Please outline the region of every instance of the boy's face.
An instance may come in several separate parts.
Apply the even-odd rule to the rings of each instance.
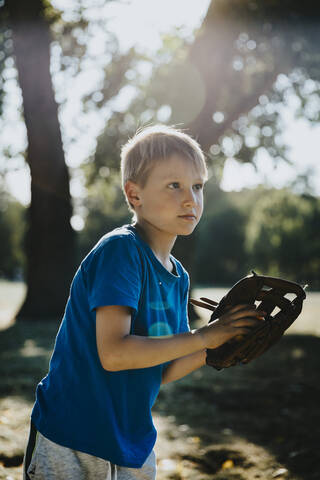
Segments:
[[[198,223],[201,217],[203,209],[203,192],[204,178],[190,161],[179,155],[173,155],[167,159],[155,164],[151,171],[144,187],[138,187],[136,204],[134,205],[138,221],[146,222],[162,232],[173,236],[180,235],[187,235],[191,234]]]

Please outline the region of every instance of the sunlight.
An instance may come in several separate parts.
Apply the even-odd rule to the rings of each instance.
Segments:
[[[207,10],[210,1],[206,0],[199,0],[196,2],[192,0],[163,0],[159,2],[155,0],[134,0],[124,3],[108,3],[105,8],[106,12],[110,11],[112,20],[111,28],[119,38],[121,47],[125,49],[130,47],[134,43],[137,48],[145,50],[154,51],[161,47],[161,34],[177,28],[182,29],[182,33],[188,36],[192,34],[193,29],[201,25],[201,22]]]
[[[293,182],[298,175],[302,175],[309,169],[313,169],[313,174],[310,180],[310,185],[315,195],[320,195],[320,173],[319,150],[320,127],[311,125],[307,120],[294,118],[294,109],[282,107],[281,112],[282,121],[285,125],[283,137],[283,142],[289,146],[288,156],[293,165],[291,165],[282,160],[275,166],[273,160],[265,150],[261,149],[258,153],[256,162],[258,169],[256,170],[252,164],[242,164],[238,162],[233,158],[228,158],[225,163],[221,185],[221,188],[226,191],[241,191],[242,188],[254,188],[263,183],[270,187],[281,188],[287,187],[289,183]]]
[[[173,2],[166,0],[159,2],[152,0],[136,0],[121,2],[102,2],[97,0],[93,2],[82,2],[83,6],[87,8],[87,16],[105,18],[109,30],[117,36],[121,49],[126,50],[134,46],[141,51],[153,53],[162,45],[162,35],[179,27],[179,35],[189,37],[194,29],[200,26],[211,0],[177,0]],[[81,110],[81,97],[99,83],[99,71],[91,69],[81,73],[76,78],[68,81],[66,76],[56,71],[54,78],[57,100],[61,102],[67,101],[60,109],[59,115],[67,165],[71,167],[77,167],[94,151],[97,136],[105,124],[107,113],[104,109],[84,115]],[[1,121],[0,144],[2,149],[10,148],[18,152],[22,151],[26,143],[26,133],[24,124],[20,119],[19,109],[22,103],[21,91],[17,83],[15,70],[10,73],[12,59],[8,59],[8,74],[12,75],[12,80],[6,83],[7,94],[3,117],[6,121]],[[30,201],[30,176],[28,166],[20,165],[19,169],[9,173],[6,177],[10,193],[24,205],[28,205]],[[66,20],[73,21],[80,3],[74,0],[56,0],[52,2],[54,8],[61,9]],[[120,111],[124,111],[133,95],[128,89],[115,100],[113,107]],[[90,40],[90,49],[95,50],[95,54],[103,52],[101,33],[97,30]],[[52,44],[52,63],[56,65],[60,50],[57,45]],[[165,121],[169,114],[169,107],[163,107],[158,113],[159,121]],[[1,163],[6,160],[0,159]]]
[[[123,51],[133,47],[152,56],[162,44],[162,36],[178,29],[179,35],[187,39],[192,38],[192,32],[200,26],[209,5],[210,0],[179,0],[158,2],[154,0],[105,1],[97,0],[88,2],[83,0],[81,3],[89,20],[98,18],[104,20],[109,31],[115,34]],[[314,174],[311,180],[311,187],[316,195],[320,195],[320,165],[318,157],[320,128],[311,126],[307,120],[298,120],[294,118],[295,105],[293,96],[288,101],[288,107],[283,107],[282,115],[286,128],[283,138],[290,148],[289,157],[294,164],[291,166],[282,162],[274,169],[272,161],[266,152],[260,151],[257,158],[258,172],[250,164],[240,164],[228,153],[230,158],[226,161],[221,186],[225,191],[240,190],[247,187],[253,188],[266,181],[268,185],[281,188],[293,180],[297,174],[303,174],[308,168],[313,169]],[[81,97],[89,91],[98,88],[101,73],[92,66],[69,81],[65,74],[55,72],[53,76],[57,100],[62,102],[59,113],[67,166],[77,168],[94,152],[97,136],[103,128],[108,117],[108,112],[104,109],[83,113],[81,105]],[[7,59],[7,67],[6,74],[11,77],[6,83],[6,98],[0,134],[0,143],[3,151],[9,149],[11,156],[16,158],[26,145],[26,133],[24,124],[20,119],[21,97],[11,59]],[[23,160],[6,177],[10,192],[22,203],[26,205],[30,202],[30,173]],[[79,2],[74,0],[54,0],[52,4],[71,20],[79,8]],[[129,86],[122,91],[110,107],[122,112],[126,109],[135,92]],[[91,52],[95,51],[98,64],[105,48],[100,29],[91,36],[88,47]],[[171,110],[169,105],[164,105],[158,111],[158,120],[165,122],[170,116]],[[282,74],[277,77],[277,88],[282,89],[288,85],[288,78]],[[52,44],[52,63],[56,65],[59,54],[59,46]],[[219,124],[224,120],[224,112],[214,112],[213,121]],[[309,113],[311,117],[320,106],[310,98]],[[311,97],[316,85],[311,80],[305,86]],[[138,73],[149,75],[150,63],[145,62],[146,71]],[[248,142],[254,142],[254,135]]]

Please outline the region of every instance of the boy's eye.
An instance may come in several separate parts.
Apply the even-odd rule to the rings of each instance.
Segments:
[[[203,184],[196,184],[195,186],[194,184],[194,188],[197,190],[202,190],[204,186]]]
[[[169,184],[169,188],[174,189],[175,189],[179,188],[180,184],[177,182],[171,182],[173,183]]]

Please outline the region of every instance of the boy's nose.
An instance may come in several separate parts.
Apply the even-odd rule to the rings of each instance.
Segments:
[[[192,191],[187,191],[185,195],[184,202],[183,202],[185,206],[192,205],[194,205],[196,202],[195,197],[195,193],[191,190]]]

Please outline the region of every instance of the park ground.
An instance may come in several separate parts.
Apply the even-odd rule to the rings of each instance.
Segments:
[[[158,480],[248,480],[261,479],[320,480],[320,389],[319,382],[320,360],[320,293],[310,292],[307,298],[303,313],[278,344],[263,356],[250,364],[220,371],[205,366],[184,379],[165,386],[161,390],[153,412],[159,434],[156,449],[158,465]],[[15,323],[10,321],[22,300],[24,293],[24,284],[0,282],[0,480],[21,480],[23,453],[27,439],[29,417],[33,402],[35,385],[46,372],[57,329],[59,323]],[[193,291],[193,297],[198,298],[203,294],[219,300],[224,293],[224,289],[198,290]],[[197,309],[201,317],[193,327],[206,323],[210,313]]]

